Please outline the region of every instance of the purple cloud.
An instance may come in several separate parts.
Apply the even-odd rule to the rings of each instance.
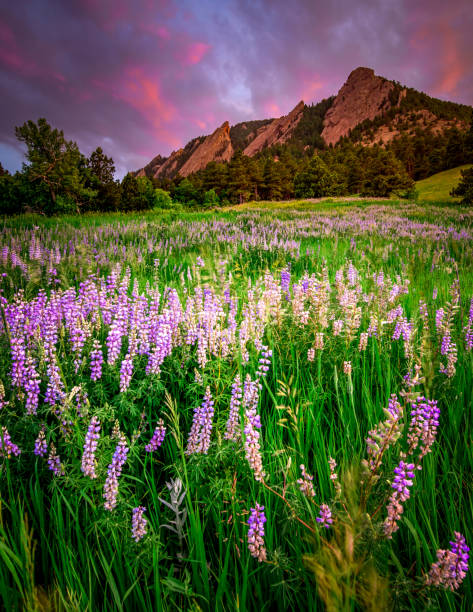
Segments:
[[[473,17],[469,0],[457,0],[446,6],[437,0],[422,0],[418,3],[373,1],[325,3],[309,0],[287,3],[280,0],[265,1],[167,0],[27,0],[4,7],[0,15],[0,84],[2,91],[2,112],[0,116],[0,151],[4,165],[16,170],[21,148],[14,138],[14,126],[44,116],[88,153],[98,145],[115,158],[119,176],[144,164],[157,153],[168,154],[193,137],[210,132],[227,119],[230,123],[288,113],[301,98],[310,103],[336,93],[351,70],[360,65],[374,67],[375,72],[436,96],[469,104],[473,101],[472,39]]]

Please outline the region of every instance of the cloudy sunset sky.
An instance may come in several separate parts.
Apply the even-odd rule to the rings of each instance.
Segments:
[[[166,155],[197,135],[210,133],[226,119],[231,123],[277,116],[288,113],[302,98],[307,104],[335,94],[356,66],[369,66],[379,74],[443,99],[473,105],[473,13],[471,0],[367,1],[338,0],[332,3],[313,0],[294,1],[178,0],[27,0],[4,3],[0,13],[0,84],[2,95],[0,119],[0,162],[11,171],[21,168],[22,150],[14,135],[14,126],[43,116],[55,127],[63,129],[67,139],[76,140],[84,154],[99,146],[116,161],[118,176],[144,165],[158,153]]]

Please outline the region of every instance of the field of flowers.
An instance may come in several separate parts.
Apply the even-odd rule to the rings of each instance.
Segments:
[[[458,207],[385,202],[302,206],[295,209],[230,211],[50,219],[27,217],[3,221],[0,237],[0,607],[9,610],[424,610],[470,610],[473,604],[467,545],[473,543],[473,212]]]

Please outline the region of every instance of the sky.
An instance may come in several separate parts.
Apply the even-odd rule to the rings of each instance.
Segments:
[[[0,7],[0,161],[10,172],[21,168],[25,153],[13,134],[15,127],[44,116],[52,126],[63,130],[67,139],[76,141],[85,155],[99,146],[114,159],[119,177],[146,164],[157,154],[168,155],[196,136],[211,133],[227,119],[230,123],[286,115],[301,99],[311,104],[336,93],[357,66],[373,67],[375,73],[440,98],[471,105],[473,100],[473,12],[471,0],[266,0],[13,0]]]

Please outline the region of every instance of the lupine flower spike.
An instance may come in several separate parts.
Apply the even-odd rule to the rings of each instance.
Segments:
[[[147,521],[146,517],[144,517],[144,512],[146,511],[146,507],[140,506],[132,509],[132,537],[137,543],[146,535],[147,531],[146,529]]]
[[[251,556],[257,559],[259,562],[266,561],[267,557],[267,552],[265,547],[264,538],[265,531],[264,528],[264,524],[266,521],[266,517],[264,511],[264,507],[256,503],[256,508],[250,508],[250,516],[248,520],[249,529],[248,534],[248,546]]]

